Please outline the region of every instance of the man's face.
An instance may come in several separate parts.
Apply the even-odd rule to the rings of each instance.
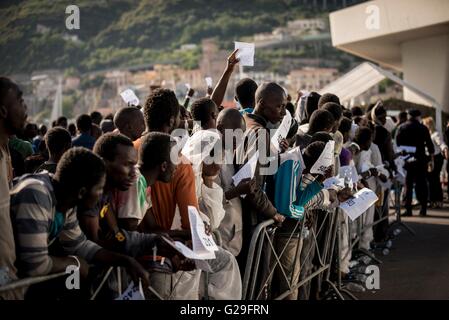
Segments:
[[[369,139],[369,140],[365,142],[360,144],[359,147],[360,145],[361,150],[366,151],[370,149],[372,143],[372,139]]]
[[[0,112],[1,116],[5,118],[5,125],[9,134],[14,135],[23,132],[27,117],[27,107],[23,99],[21,94],[14,89],[10,89],[7,94],[4,100],[4,104],[0,106]]]
[[[181,120],[181,115],[179,111],[178,114],[174,117],[172,117],[170,121],[172,125],[170,131],[174,131],[173,130],[179,127]]]
[[[180,151],[178,154],[174,156],[172,155],[168,158],[172,158],[174,157],[177,159],[173,159],[163,162],[160,167],[160,172],[158,177],[157,180],[163,182],[167,183],[171,181],[172,178],[177,166],[172,160],[178,163],[179,158],[181,155]],[[171,151],[176,150],[172,148],[176,145],[175,144],[174,141],[171,145]]]
[[[88,209],[92,209],[95,207],[103,193],[103,191],[106,179],[106,175],[103,175],[99,182],[91,188],[86,192],[81,200],[81,202],[82,206]]]
[[[216,123],[218,115],[218,109],[215,105],[214,108],[210,110],[209,119],[208,123],[207,124],[207,128],[211,129],[212,128],[216,128],[217,124]]]
[[[264,112],[263,113],[265,118],[269,121],[274,124],[280,122],[286,114],[286,98],[284,94],[278,93],[280,94],[275,94],[261,100],[260,103],[262,104]]]
[[[119,145],[118,144],[114,161],[106,161],[106,167],[108,183],[113,187],[118,189],[121,191],[125,191],[129,189],[136,180],[136,171],[135,167],[137,163],[137,151],[131,146]]]

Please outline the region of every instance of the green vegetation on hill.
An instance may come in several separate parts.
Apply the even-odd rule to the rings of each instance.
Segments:
[[[4,74],[24,72],[49,68],[74,69],[83,72],[106,68],[151,63],[177,63],[187,68],[196,68],[200,54],[200,50],[177,51],[180,45],[188,43],[200,44],[201,39],[209,37],[217,37],[226,43],[260,32],[268,32],[276,27],[285,25],[287,21],[299,18],[312,17],[323,14],[309,5],[304,5],[304,0],[228,0],[224,1],[196,0],[79,0],[75,2],[80,7],[80,30],[67,30],[65,26],[66,17],[65,8],[72,3],[68,1],[57,0],[53,1],[31,0],[16,1],[4,0],[0,4],[0,56],[0,73]],[[68,36],[77,35],[79,41],[69,40]],[[38,25],[45,27],[43,31],[38,32]]]

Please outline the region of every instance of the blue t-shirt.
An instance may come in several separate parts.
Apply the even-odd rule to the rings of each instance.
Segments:
[[[95,139],[90,135],[85,133],[83,133],[79,135],[72,140],[72,146],[75,147],[84,147],[88,149],[92,150],[95,143]]]

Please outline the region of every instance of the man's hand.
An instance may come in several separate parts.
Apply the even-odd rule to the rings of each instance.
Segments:
[[[277,212],[273,218],[276,224],[277,223],[278,225],[279,226],[284,222],[285,218],[286,217],[278,213]]]
[[[207,95],[210,96],[211,96],[213,92],[213,88],[211,87],[207,87]]]
[[[297,91],[297,96],[295,106],[299,101],[300,99],[303,95],[302,91],[300,90]]]
[[[320,183],[321,183],[325,182],[323,181],[333,176],[333,165],[329,167],[328,167],[324,173],[322,174],[317,175],[316,180],[317,181]]]
[[[127,270],[129,273],[135,284],[139,283],[139,278],[143,280],[142,281],[145,287],[148,287],[150,283],[149,278],[149,273],[144,269],[140,263],[133,258],[132,257],[128,257],[127,262]]]
[[[235,66],[237,63],[238,65],[239,59],[236,58],[236,55],[239,49],[235,49],[227,59],[227,64],[226,71],[229,72],[233,72]]]
[[[256,180],[254,179],[247,178],[242,180],[241,180],[236,188],[236,192],[240,195],[245,195],[253,193],[257,190]]]
[[[187,93],[187,97],[192,98],[195,92],[196,91],[192,88],[189,88],[188,92]]]
[[[347,187],[338,192],[337,195],[338,199],[340,202],[344,202],[353,197],[353,193],[351,189]]]
[[[337,191],[332,189],[329,189],[328,191],[329,197],[329,201],[330,203],[334,203],[338,198]]]
[[[369,171],[371,175],[371,176],[375,177],[379,176],[377,175],[379,174],[377,169],[375,168],[370,168]]]
[[[175,255],[175,256],[171,258],[171,260],[173,267],[173,272],[184,271],[191,271],[195,269],[196,267],[195,263],[193,260],[183,257],[185,256],[179,255]]]
[[[386,183],[388,179],[387,178],[384,174],[379,174],[379,179],[384,183]]]
[[[289,144],[287,139],[283,138],[285,139],[282,139],[279,143],[279,148],[280,146],[281,153],[283,153],[289,148]]]

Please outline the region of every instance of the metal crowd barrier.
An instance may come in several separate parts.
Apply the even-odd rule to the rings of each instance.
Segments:
[[[300,278],[295,282],[292,275],[289,280],[280,261],[288,243],[299,230],[300,238],[297,242],[302,241],[302,236],[307,217],[307,215],[297,223],[295,230],[291,233],[285,246],[278,252],[275,247],[267,229],[274,224],[274,220],[268,220],[259,224],[253,232],[247,259],[243,281],[243,299],[253,300],[259,299],[263,288],[271,281],[276,268],[279,268],[282,275],[288,284],[289,289],[272,298],[276,300],[282,300],[295,291],[299,289],[316,278],[319,292],[324,283],[328,285],[343,299],[345,298],[339,293],[340,289],[331,280],[331,268],[335,255],[337,234],[338,230],[338,214],[335,210],[331,212],[327,211],[322,211],[325,215],[320,226],[312,227],[308,236],[312,238],[313,243],[305,254],[304,261],[299,261],[300,265],[300,270],[302,270],[310,255],[315,253],[318,262],[313,271],[302,279]],[[275,261],[271,263],[269,273],[256,295],[255,291],[258,274],[264,241],[266,241]],[[294,261],[296,261],[301,254],[301,246],[298,245],[295,255]],[[320,235],[324,236],[322,248],[317,240]],[[313,214],[317,214],[316,209]]]

